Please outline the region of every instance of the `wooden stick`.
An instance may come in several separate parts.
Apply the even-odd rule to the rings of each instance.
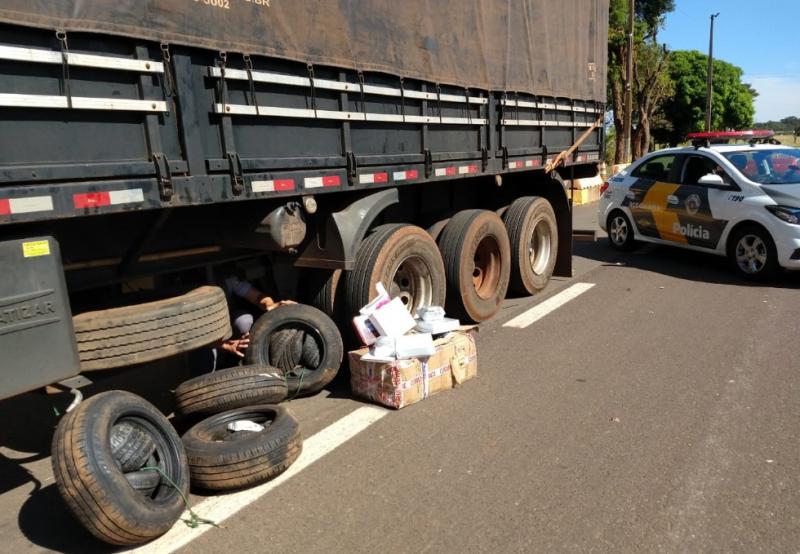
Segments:
[[[569,149],[560,153],[550,162],[545,167],[545,172],[548,173],[555,169],[583,143],[596,128],[602,125],[604,119],[602,115],[601,117],[597,119],[591,127],[587,129]]]

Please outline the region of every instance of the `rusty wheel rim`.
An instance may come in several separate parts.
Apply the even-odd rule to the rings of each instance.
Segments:
[[[500,247],[495,237],[491,236],[486,236],[481,240],[476,249],[473,259],[473,266],[472,277],[473,285],[478,296],[483,299],[491,299],[495,293],[500,281],[501,271]]]

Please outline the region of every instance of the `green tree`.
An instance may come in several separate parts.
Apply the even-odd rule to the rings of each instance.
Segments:
[[[674,84],[674,91],[662,104],[663,119],[666,123],[666,128],[657,129],[653,134],[660,140],[674,145],[684,141],[687,133],[704,130],[705,120],[706,84],[708,58],[704,53],[694,51],[676,51],[671,53],[668,68],[669,75]],[[755,111],[753,101],[758,93],[748,84],[742,82],[743,71],[739,67],[722,60],[714,59],[714,88],[712,98],[712,130],[736,130],[751,127]]]
[[[674,0],[637,0],[635,4],[634,23],[634,77],[630,85],[633,98],[633,109],[639,120],[632,137],[632,152],[635,158],[648,150],[650,142],[650,122],[664,95],[670,91],[671,85],[665,70],[667,57],[667,51],[658,45],[657,34],[667,13],[674,9]],[[622,155],[624,93],[628,85],[625,64],[628,53],[628,0],[610,0],[609,13],[608,72],[609,106],[613,111],[613,121],[615,129],[615,162],[620,164]]]

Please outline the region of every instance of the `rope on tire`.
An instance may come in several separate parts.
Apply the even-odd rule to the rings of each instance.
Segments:
[[[144,471],[154,471],[158,472],[163,480],[177,491],[183,500],[190,516],[188,520],[183,520],[186,525],[191,528],[197,528],[202,524],[206,524],[218,528],[223,528],[213,520],[200,517],[197,513],[193,511],[188,499],[181,489],[177,485],[160,467],[146,466],[140,469]]]

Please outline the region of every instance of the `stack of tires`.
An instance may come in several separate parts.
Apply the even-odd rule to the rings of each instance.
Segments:
[[[53,440],[52,461],[58,489],[76,518],[97,538],[110,544],[127,546],[144,543],[168,532],[186,507],[190,487],[213,491],[226,491],[253,486],[273,478],[290,466],[302,452],[300,425],[287,408],[277,404],[291,397],[317,392],[335,377],[343,357],[342,339],[335,325],[326,315],[309,306],[291,305],[264,314],[252,328],[247,365],[207,374],[182,383],[176,390],[177,411],[188,418],[203,418],[179,437],[169,420],[154,406],[136,395],[121,391],[105,391],[79,404],[60,421]],[[117,366],[121,357],[128,364],[157,358],[159,345],[170,354],[187,351],[231,335],[224,294],[217,287],[202,287],[182,297],[77,316],[75,321],[84,369]]]

